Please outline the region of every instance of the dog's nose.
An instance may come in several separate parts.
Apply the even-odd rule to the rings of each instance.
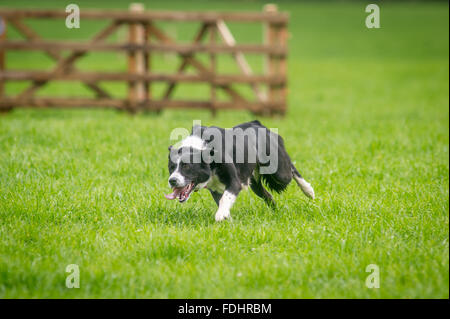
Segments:
[[[177,179],[175,178],[170,178],[169,180],[169,184],[173,187],[177,185]]]

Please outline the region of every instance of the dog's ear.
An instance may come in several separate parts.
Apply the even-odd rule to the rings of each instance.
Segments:
[[[191,134],[194,135],[195,135],[201,138],[203,136],[203,132],[208,128],[205,126],[197,125],[193,125],[191,130]]]
[[[171,151],[173,147],[173,145],[170,145],[168,148],[169,151]]]
[[[202,165],[206,166],[210,165],[214,158],[214,156],[217,151],[214,150],[214,148],[207,147],[204,151],[203,149],[203,156]]]

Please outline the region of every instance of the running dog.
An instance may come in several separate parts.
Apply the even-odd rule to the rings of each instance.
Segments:
[[[231,218],[230,210],[241,190],[249,186],[255,194],[261,198],[270,206],[274,206],[275,202],[271,194],[266,190],[265,185],[270,190],[280,193],[285,190],[293,178],[305,195],[313,199],[315,195],[312,187],[300,174],[292,162],[284,146],[284,142],[281,136],[269,130],[258,121],[253,121],[238,125],[230,129],[225,129],[217,127],[194,126],[190,135],[180,142],[178,146],[170,146],[168,167],[170,175],[168,182],[173,192],[164,196],[170,200],[177,199],[182,203],[187,201],[193,192],[205,188],[209,190],[218,207],[215,217],[216,222]]]

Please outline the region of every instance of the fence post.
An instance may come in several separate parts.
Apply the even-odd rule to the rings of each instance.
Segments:
[[[4,40],[6,37],[6,24],[5,20],[1,17],[0,18],[0,42]],[[5,69],[5,55],[4,50],[0,50],[0,72],[4,71]],[[4,80],[2,79],[0,79],[0,99],[3,98],[4,94]]]
[[[133,113],[137,111],[140,104],[145,101],[146,90],[145,89],[145,83],[142,81],[134,81],[129,83],[128,101],[129,103],[129,111]],[[134,51],[129,53],[128,60],[128,74],[145,74],[145,59],[143,51]],[[143,45],[145,42],[145,26],[141,23],[138,22],[129,24],[129,43]],[[140,3],[131,3],[129,9],[132,12],[144,12],[144,6]]]
[[[1,42],[6,39],[7,24],[5,19],[0,16],[0,42]],[[3,72],[6,68],[6,50],[0,50],[0,72]],[[5,80],[0,78],[0,100],[2,100],[5,96]],[[4,112],[12,110],[12,106],[5,106],[1,107],[0,105],[0,112]]]
[[[211,98],[211,111],[213,116],[217,115],[216,114],[216,90],[215,77],[217,69],[217,63],[216,54],[214,53],[210,53],[210,61],[211,83],[210,87],[211,93],[210,100]],[[212,23],[209,28],[210,30],[210,42],[212,46],[216,43],[217,27],[216,23]]]
[[[284,54],[279,61],[279,74],[284,80],[283,84],[279,89],[279,95],[280,93],[279,99],[280,105],[281,107],[276,111],[284,116],[287,108],[287,98],[288,94],[287,83],[287,58]],[[286,24],[279,25],[279,43],[281,47],[287,48],[289,34],[287,28]]]
[[[282,45],[279,37],[280,35],[278,31],[279,29],[279,25],[269,22],[265,24],[264,35],[264,43],[269,46],[273,46]],[[276,112],[273,104],[278,103],[283,103],[282,99],[280,95],[280,89],[275,85],[269,84],[268,87],[267,101],[270,106],[270,110],[262,110],[262,114],[271,114]],[[268,53],[265,65],[265,72],[271,77],[283,75],[279,67],[280,66],[279,61],[276,56]],[[278,8],[276,4],[266,4],[263,8],[264,13],[274,14],[278,12]],[[285,61],[284,64],[284,70],[285,68]]]
[[[152,56],[150,52],[146,51],[144,54],[145,66],[145,71],[147,74],[150,73],[152,65],[152,61],[151,60]],[[152,37],[151,30],[151,22],[147,22],[146,24],[145,22],[145,42],[146,44],[151,42],[151,35]],[[151,86],[151,82],[146,80],[145,85],[145,100],[147,101],[151,99],[152,97]]]

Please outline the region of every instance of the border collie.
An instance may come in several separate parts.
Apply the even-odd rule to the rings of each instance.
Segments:
[[[205,188],[209,190],[218,207],[215,217],[215,221],[221,221],[227,218],[231,219],[230,210],[241,190],[249,185],[255,194],[264,200],[268,205],[273,207],[275,203],[271,194],[266,190],[265,186],[270,190],[280,193],[284,191],[293,178],[306,196],[314,199],[314,191],[310,184],[303,178],[295,167],[285,149],[282,137],[265,127],[258,120],[237,125],[231,129],[225,129],[213,126],[209,127],[194,125],[191,134],[184,139],[177,145],[169,146],[169,160],[168,167],[170,175],[168,182],[173,192],[164,196],[170,200],[177,199],[182,203],[187,201],[193,192]]]

